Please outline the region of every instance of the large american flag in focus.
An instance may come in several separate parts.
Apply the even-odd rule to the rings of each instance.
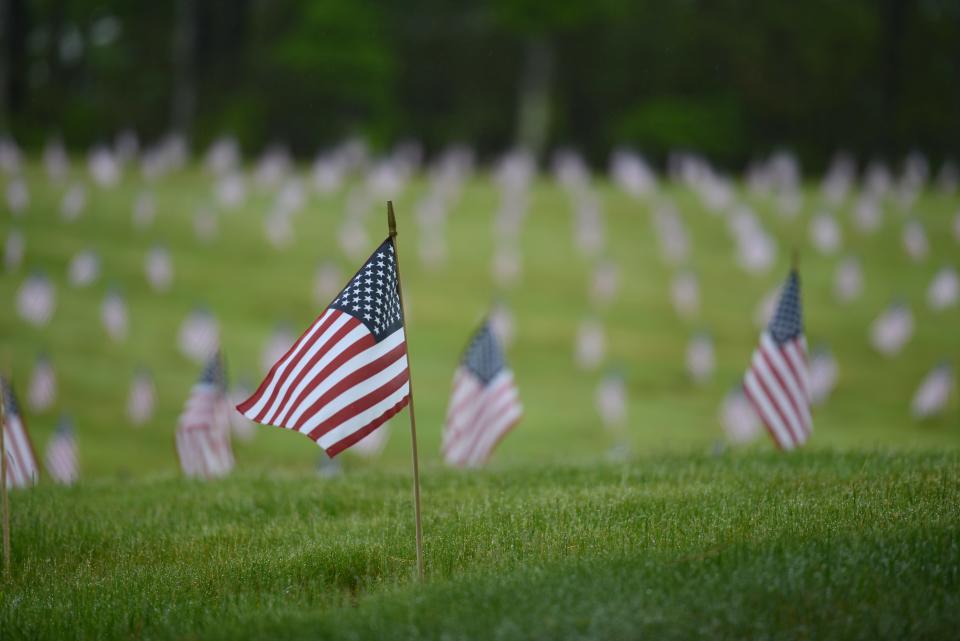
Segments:
[[[12,386],[5,378],[0,377],[0,385],[2,385],[5,406],[4,439],[4,447],[6,458],[6,481],[7,487],[18,488],[26,487],[36,484],[39,478],[39,465]]]
[[[227,399],[225,370],[221,354],[217,351],[208,361],[199,379],[192,389],[184,409],[179,418],[176,434],[176,447],[182,471],[186,477],[207,479],[223,477],[233,469],[234,460],[230,438],[230,430]]]
[[[484,464],[500,441],[522,417],[522,410],[512,372],[506,365],[502,351],[489,323],[485,321],[471,339],[454,377],[453,388],[444,429],[442,450],[446,464],[458,467],[477,467]]]
[[[779,448],[789,450],[801,445],[808,439],[813,427],[811,419],[806,340],[803,331],[799,276],[794,268],[789,275],[772,321],[761,335],[759,345],[754,352],[750,367],[744,379],[744,391]]]
[[[409,375],[403,317],[400,302],[393,238],[386,238],[330,305],[299,338],[285,355],[275,363],[257,391],[236,408],[246,417],[257,422],[297,431],[310,437],[332,457],[362,439],[403,408],[409,401]]]

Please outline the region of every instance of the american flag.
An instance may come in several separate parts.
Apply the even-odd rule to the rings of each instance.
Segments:
[[[216,352],[209,360],[198,381],[193,387],[189,398],[179,420],[176,435],[176,446],[182,470],[187,477],[210,479],[224,476],[232,470],[234,462],[230,439],[224,365],[220,353]]]
[[[522,417],[522,410],[512,372],[506,365],[503,354],[489,323],[485,321],[473,337],[454,376],[453,389],[443,434],[443,455],[447,464],[459,467],[476,467],[485,463],[498,443]]]
[[[62,416],[53,437],[46,448],[46,468],[52,478],[57,482],[64,485],[72,485],[78,480],[79,476],[77,449],[72,422],[68,417]]]
[[[12,387],[5,378],[0,377],[0,385],[2,385],[5,406],[4,439],[4,448],[6,455],[6,481],[8,487],[17,488],[26,487],[37,483],[39,476],[39,466],[24,422]]]
[[[751,365],[744,379],[744,390],[778,447],[787,451],[801,445],[807,440],[812,430],[806,341],[803,330],[799,277],[796,270],[792,270],[788,278],[774,316],[766,330],[761,334],[760,343],[753,355]]]
[[[409,375],[403,316],[400,301],[393,240],[387,237],[334,300],[272,368],[254,395],[236,407],[241,413],[256,422],[298,431],[310,437],[332,457],[362,439],[402,409],[409,401]]]

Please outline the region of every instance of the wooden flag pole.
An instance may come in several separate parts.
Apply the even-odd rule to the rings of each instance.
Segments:
[[[6,398],[3,379],[0,379],[0,503],[2,503],[2,531],[4,566],[4,577],[8,579],[10,575],[11,557],[9,511],[7,484],[7,458],[5,446],[6,416]]]
[[[418,451],[417,441],[413,383],[412,372],[408,379],[408,383],[410,395],[409,410],[412,445],[412,451],[414,486],[415,519],[416,531],[416,547],[418,578],[422,581],[424,577],[424,568],[422,534]],[[397,234],[395,216],[392,201],[387,201],[387,207],[389,236],[393,240],[397,275],[397,286],[404,323],[404,332],[406,332],[406,312],[402,290],[399,253],[396,240]],[[409,348],[407,352],[408,370],[411,366]]]

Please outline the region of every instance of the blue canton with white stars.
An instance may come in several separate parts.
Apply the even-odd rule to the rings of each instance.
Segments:
[[[776,312],[768,328],[769,333],[775,342],[780,345],[797,338],[803,333],[803,324],[800,300],[800,289],[799,278],[796,271],[791,271],[782,293]]]
[[[403,326],[403,320],[398,287],[394,245],[392,239],[388,237],[371,256],[329,307],[346,313],[363,322],[378,343]]]
[[[472,339],[463,357],[463,366],[473,373],[485,386],[501,371],[505,368],[505,361],[499,344],[490,327],[488,322],[484,322]]]
[[[20,410],[16,395],[10,382],[4,377],[0,377],[0,383],[3,387],[5,410],[8,417],[20,416]]]

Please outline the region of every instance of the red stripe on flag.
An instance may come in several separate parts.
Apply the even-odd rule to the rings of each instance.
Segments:
[[[344,422],[379,403],[401,388],[409,379],[409,368],[404,368],[398,375],[385,384],[346,406],[311,430],[308,436],[315,441],[320,439],[324,435]]]

